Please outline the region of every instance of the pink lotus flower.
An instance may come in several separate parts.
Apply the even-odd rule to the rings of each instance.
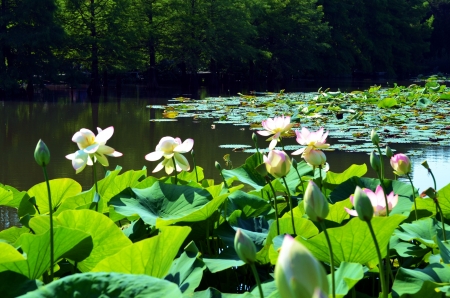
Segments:
[[[384,196],[384,192],[381,186],[378,185],[374,193],[371,189],[364,188],[362,189],[366,194],[370,200],[374,210],[374,216],[386,216],[386,204]],[[391,192],[387,197],[389,212],[395,207],[398,202],[398,195],[394,195],[394,192]],[[353,216],[358,216],[357,210],[352,210],[345,207],[346,212]],[[350,197],[350,200],[354,206],[354,197],[353,193]]]
[[[292,155],[308,154],[310,150],[317,149],[324,149],[329,147],[330,145],[326,143],[326,139],[328,135],[328,132],[324,133],[324,129],[322,128],[315,132],[310,132],[307,128],[303,127],[301,131],[295,130],[296,136],[296,141],[301,145],[305,145],[306,147],[300,149],[292,153]]]
[[[66,156],[67,159],[72,160],[72,164],[77,173],[81,172],[85,167],[87,165],[93,165],[93,162],[97,161],[104,166],[108,166],[110,164],[105,156],[119,157],[123,155],[122,153],[118,152],[113,148],[105,145],[107,141],[111,138],[114,132],[114,128],[112,126],[103,130],[99,127],[97,128],[98,132],[97,136],[90,130],[84,128],[74,134],[72,141],[77,143],[80,150]]]
[[[181,153],[186,153],[192,150],[194,143],[193,139],[187,139],[182,143],[180,138],[167,137],[163,137],[158,144],[155,151],[150,153],[145,156],[145,159],[151,161],[156,161],[163,157],[165,159],[157,165],[153,171],[153,173],[157,172],[164,168],[167,174],[170,175],[176,167],[176,171],[181,172],[182,170],[187,171],[191,168],[187,160]],[[175,161],[175,166],[172,158],[172,156]]]
[[[283,116],[279,117],[269,118],[262,121],[262,127],[266,130],[262,131],[257,131],[257,133],[263,136],[267,136],[274,135],[266,140],[268,141],[271,140],[269,147],[270,150],[274,149],[278,141],[280,141],[283,134],[289,131],[294,125],[293,123],[290,123],[290,116]]]
[[[404,154],[399,153],[401,154],[395,154],[395,155],[391,157],[390,162],[391,165],[394,170],[394,173],[399,176],[406,175],[410,173],[411,171],[411,163],[408,157]]]

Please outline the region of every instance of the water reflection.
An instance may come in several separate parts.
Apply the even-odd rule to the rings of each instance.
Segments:
[[[111,91],[107,102],[103,97],[93,102],[76,91],[56,92],[49,102],[22,102],[12,101],[0,102],[0,163],[2,167],[0,174],[0,183],[12,186],[20,190],[27,190],[34,185],[43,181],[42,171],[34,161],[33,152],[38,140],[43,139],[51,151],[51,159],[48,171],[50,179],[68,177],[80,182],[84,191],[92,186],[93,176],[92,167],[88,167],[77,176],[69,160],[65,159],[65,155],[77,151],[77,145],[71,141],[73,134],[81,128],[88,128],[96,132],[96,126],[103,128],[114,125],[115,133],[107,144],[123,153],[123,157],[109,159],[110,164],[109,169],[113,169],[118,165],[122,166],[124,171],[147,167],[150,174],[158,162],[145,161],[144,156],[153,151],[161,138],[165,136],[179,137],[183,140],[193,137],[197,165],[203,166],[206,177],[221,181],[218,173],[214,166],[214,161],[219,161],[224,166],[223,156],[229,153],[234,166],[241,165],[250,154],[217,147],[226,144],[240,144],[254,146],[251,138],[252,132],[248,127],[217,124],[212,130],[213,119],[195,121],[191,118],[179,118],[177,122],[153,122],[148,119],[161,118],[161,111],[145,108],[150,104],[165,104],[168,98],[154,98],[137,87],[121,94],[120,101]],[[438,190],[448,184],[450,180],[447,175],[448,162],[446,157],[449,152],[449,147],[426,147],[409,144],[390,144],[393,149],[404,152],[414,149],[424,151],[421,155],[411,157],[414,164],[412,176],[415,186],[422,190],[432,185],[432,181],[420,164],[425,158],[433,170],[437,179]],[[369,168],[369,155],[362,153],[335,152],[326,152],[330,168],[333,172],[342,172],[351,164],[367,164]],[[0,208],[0,230],[7,228],[11,224],[15,224],[17,220],[12,209]],[[259,138],[259,146],[264,149],[269,144],[263,138]],[[388,161],[386,161],[387,178],[392,178]],[[295,144],[295,139],[288,139],[285,144]],[[374,171],[369,171],[369,176],[376,177]],[[155,175],[160,176],[165,173],[161,172]]]

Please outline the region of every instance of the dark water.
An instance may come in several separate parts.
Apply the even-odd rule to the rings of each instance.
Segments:
[[[179,137],[183,140],[193,138],[197,165],[204,168],[205,176],[221,181],[213,162],[218,161],[224,166],[223,155],[230,154],[234,166],[241,165],[250,154],[217,147],[226,144],[245,144],[253,146],[251,136],[253,132],[247,127],[218,124],[212,129],[213,119],[204,119],[195,122],[192,118],[179,118],[177,122],[153,122],[149,119],[161,118],[161,110],[147,109],[146,105],[166,103],[171,96],[151,97],[143,88],[135,87],[122,93],[119,101],[112,92],[107,100],[100,98],[99,102],[89,102],[85,93],[66,90],[52,92],[50,99],[31,102],[19,101],[0,101],[0,183],[12,186],[20,190],[27,190],[44,179],[42,170],[34,161],[33,153],[38,140],[42,139],[51,150],[51,159],[48,169],[50,179],[66,177],[74,179],[80,183],[84,190],[92,186],[93,176],[92,167],[86,167],[83,172],[76,174],[65,155],[76,151],[78,146],[70,140],[74,133],[82,128],[88,128],[97,133],[96,127],[104,128],[114,125],[115,132],[107,144],[125,155],[118,158],[108,158],[110,163],[109,169],[113,169],[118,165],[122,166],[122,172],[133,169],[139,169],[146,166],[150,175],[157,163],[144,160],[145,155],[154,151],[157,144],[162,137],[167,136]],[[446,171],[449,165],[446,157],[449,153],[449,147],[424,147],[403,144],[391,146],[401,152],[406,152],[412,149],[422,150],[424,154],[410,157],[414,164],[413,176],[414,184],[422,190],[432,185],[432,181],[419,163],[426,159],[434,171],[439,190],[450,182]],[[366,163],[369,167],[369,155],[362,153],[349,153],[337,151],[326,153],[330,169],[335,172],[343,172],[349,165]],[[17,222],[17,217],[11,208],[0,208],[0,231]],[[259,138],[259,146],[264,149],[268,144],[263,138]],[[285,144],[295,144],[295,139],[288,139]],[[192,165],[191,155],[187,154],[188,159]],[[164,175],[163,170],[155,176]],[[391,168],[386,164],[387,172]],[[370,175],[375,176],[372,171]]]

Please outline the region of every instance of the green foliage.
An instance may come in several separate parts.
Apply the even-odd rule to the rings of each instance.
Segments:
[[[163,297],[168,297],[181,298],[182,294],[175,284],[164,280],[144,275],[125,274],[100,272],[98,273],[85,273],[72,275],[58,280],[50,284],[28,293],[21,297],[37,297],[42,298],[51,297],[60,298],[77,296],[90,297],[146,297],[152,298]]]

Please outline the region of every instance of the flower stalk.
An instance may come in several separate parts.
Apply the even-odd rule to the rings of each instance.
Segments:
[[[417,207],[416,205],[415,192],[414,186],[411,178],[408,172],[406,175],[408,178],[412,188],[412,192],[414,205],[414,208],[416,221],[418,220]]]
[[[291,196],[288,185],[286,181],[285,176],[282,177],[283,180],[287,195],[288,195],[289,204],[290,208],[291,220],[293,230],[293,234],[296,235],[295,226],[293,211],[292,197]]]

